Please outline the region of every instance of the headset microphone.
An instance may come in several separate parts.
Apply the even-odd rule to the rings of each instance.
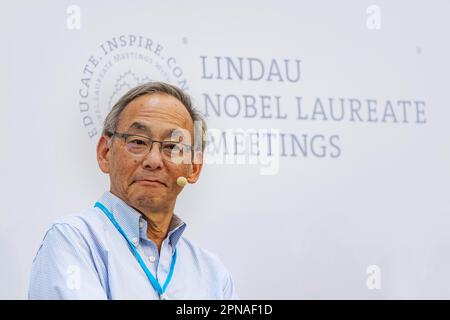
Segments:
[[[186,178],[183,176],[179,176],[181,177],[178,177],[176,181],[177,185],[181,186],[179,187],[184,187],[188,182]]]

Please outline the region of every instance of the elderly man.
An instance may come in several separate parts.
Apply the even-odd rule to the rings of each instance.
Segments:
[[[194,183],[198,180],[202,167],[201,161],[204,148],[205,126],[203,118],[192,106],[189,96],[175,86],[159,82],[151,82],[130,90],[113,107],[105,120],[104,129],[97,147],[97,158],[100,169],[110,177],[110,191],[105,192],[92,207],[79,213],[60,218],[48,230],[33,262],[29,292],[29,299],[237,299],[232,277],[217,256],[201,248],[181,235],[187,226],[174,212],[176,199],[186,183]],[[203,123],[200,142],[190,138],[195,136],[196,123]]]

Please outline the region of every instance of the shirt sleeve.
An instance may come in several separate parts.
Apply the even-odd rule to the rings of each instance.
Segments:
[[[225,283],[223,290],[223,299],[228,300],[238,300],[239,298],[236,292],[236,291],[233,279],[230,272],[227,272]]]
[[[107,299],[106,293],[101,281],[96,265],[94,256],[87,241],[78,229],[66,223],[59,223],[52,226],[46,234],[33,262],[28,295],[28,299]]]

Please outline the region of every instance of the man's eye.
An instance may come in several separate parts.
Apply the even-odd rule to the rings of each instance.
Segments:
[[[141,139],[134,138],[130,140],[129,143],[133,145],[137,145],[142,146],[147,145],[146,141]]]
[[[172,151],[170,150],[173,150],[176,146],[177,148],[177,144],[175,143],[167,143],[164,145],[164,149]]]

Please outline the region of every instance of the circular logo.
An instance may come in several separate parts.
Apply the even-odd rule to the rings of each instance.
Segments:
[[[129,90],[143,83],[151,81],[162,81],[172,83],[184,90],[188,90],[188,85],[182,69],[178,64],[176,58],[169,55],[165,55],[164,46],[148,37],[135,34],[129,34],[113,37],[100,44],[95,53],[91,55],[83,67],[78,94],[79,98],[79,108],[83,125],[91,139],[95,137],[101,133],[104,119],[116,102]]]

